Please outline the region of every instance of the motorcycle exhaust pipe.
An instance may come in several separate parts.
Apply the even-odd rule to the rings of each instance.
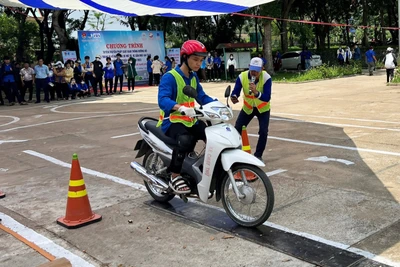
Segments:
[[[156,187],[162,190],[166,191],[169,187],[169,185],[167,184],[162,180],[153,175],[149,174],[145,168],[140,164],[136,162],[131,162],[130,166],[133,169],[141,175],[145,180],[146,181],[152,184]]]

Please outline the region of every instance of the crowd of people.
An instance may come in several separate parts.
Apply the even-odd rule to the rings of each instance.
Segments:
[[[118,53],[114,61],[109,57],[107,57],[105,67],[101,60],[101,56],[98,54],[92,62],[89,56],[85,56],[83,64],[79,58],[76,61],[68,60],[64,63],[60,61],[54,63],[44,64],[43,59],[39,59],[36,65],[25,62],[21,68],[19,63],[11,62],[10,57],[6,56],[3,59],[0,70],[0,105],[4,105],[3,93],[8,101],[8,105],[12,106],[16,104],[25,105],[29,103],[40,103],[42,100],[48,103],[52,101],[78,99],[91,96],[93,91],[94,96],[99,97],[104,94],[111,95],[117,93],[119,84],[119,94],[122,94],[124,75],[128,83],[128,92],[134,90],[137,73],[136,68],[136,59],[132,57],[125,64],[121,58],[121,54]],[[36,101],[33,100],[34,86],[36,93]],[[42,91],[45,99],[40,99]],[[104,80],[105,93],[103,89],[103,77]],[[28,99],[25,98],[28,92]]]

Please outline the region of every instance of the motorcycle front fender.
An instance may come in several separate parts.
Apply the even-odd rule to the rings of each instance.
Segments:
[[[230,150],[226,150],[221,153],[221,160],[222,166],[225,171],[227,171],[231,168],[233,164],[238,163],[243,163],[257,166],[261,167],[265,167],[265,164],[260,160],[251,154],[250,154],[239,149],[228,149]]]

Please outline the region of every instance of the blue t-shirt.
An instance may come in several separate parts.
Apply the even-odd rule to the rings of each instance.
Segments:
[[[123,61],[121,60],[117,61],[119,60],[115,60],[114,63],[115,72],[117,76],[120,76],[124,74],[122,73],[124,73],[122,68],[123,66]]]
[[[369,50],[365,53],[366,59],[367,57],[367,62],[370,63],[376,61],[374,60],[375,52],[371,49]]]
[[[167,66],[166,71],[167,72],[171,70],[172,68],[172,62],[167,60],[165,65]]]
[[[15,82],[15,78],[13,73],[7,73],[9,74],[5,74],[3,78],[3,82],[8,82],[12,83]],[[12,71],[12,67],[10,63],[9,65],[4,65],[4,68],[5,72],[10,72]]]
[[[151,67],[152,63],[151,59],[150,61],[149,59],[147,62],[147,72],[152,73],[153,71]]]

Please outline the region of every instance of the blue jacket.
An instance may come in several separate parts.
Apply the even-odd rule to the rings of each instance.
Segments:
[[[104,74],[104,78],[106,79],[110,79],[114,78],[114,69],[110,68],[106,66],[106,67],[103,68],[104,72],[105,72]]]
[[[164,111],[164,118],[168,118],[173,108],[177,104],[176,100],[177,96],[177,84],[173,74],[169,73],[165,73],[162,77],[158,90],[158,102],[160,109]],[[183,78],[186,85],[190,85],[190,82],[193,77],[195,77],[197,84],[197,90],[198,96],[196,100],[199,104],[203,105],[215,101],[205,93],[203,89],[195,72],[191,72],[188,78],[184,75],[178,65],[175,69]],[[162,124],[161,128],[164,133],[166,132],[171,124],[170,120],[165,119]]]
[[[166,64],[167,69],[166,67],[166,72],[170,71],[172,68],[172,62],[167,60],[165,66]]]
[[[69,85],[68,83],[69,89],[71,93],[74,92],[79,92],[80,90],[79,85],[75,83],[73,86],[70,82]]]
[[[15,72],[16,68],[11,64],[5,65],[7,64],[3,64],[1,67],[0,74],[2,79],[1,82],[15,82]]]
[[[150,61],[149,59],[147,62],[147,72],[152,73],[152,71],[153,71],[151,67],[152,63],[151,59]]]
[[[220,67],[222,62],[220,57],[214,57],[213,63],[218,65]]]
[[[120,76],[124,74],[123,67],[122,69],[123,65],[123,61],[121,60],[117,61],[119,60],[115,60],[114,63],[115,74],[116,76]]]
[[[78,86],[79,89],[82,90],[88,90],[88,85],[87,87],[86,83],[82,83],[84,84],[80,83]]]

